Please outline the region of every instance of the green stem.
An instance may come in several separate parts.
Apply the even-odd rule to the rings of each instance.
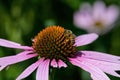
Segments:
[[[54,79],[55,73],[55,69],[52,68],[50,72],[49,80],[56,80]]]

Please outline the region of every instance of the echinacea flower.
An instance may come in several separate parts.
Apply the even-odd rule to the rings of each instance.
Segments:
[[[90,73],[93,80],[110,80],[105,73],[107,73],[117,77],[120,77],[120,75],[116,72],[120,70],[120,57],[107,54],[99,52],[91,51],[79,51],[76,49],[79,45],[80,46],[86,45],[91,43],[98,38],[98,35],[94,33],[87,34],[76,37],[72,32],[72,31],[65,29],[59,26],[50,26],[41,31],[33,40],[32,46],[23,46],[17,43],[2,39],[0,39],[0,46],[4,46],[4,47],[21,49],[24,51],[20,53],[12,56],[4,57],[0,58],[0,70],[2,70],[6,67],[13,64],[26,60],[32,58],[39,57],[37,61],[31,65],[26,69],[18,76],[16,80],[21,80],[24,78],[25,78],[30,75],[33,71],[37,69],[36,78],[36,80],[50,80],[48,79],[49,75],[49,70],[50,66],[54,68],[68,67],[67,66],[67,61],[74,65],[79,67]]]
[[[101,1],[96,1],[92,7],[89,3],[86,3],[88,2],[82,4],[80,7],[80,9],[76,12],[74,14],[74,22],[75,26],[84,30],[87,30],[85,31],[92,33],[90,32],[94,33],[92,32],[99,34],[104,34],[106,33],[113,28],[117,19],[119,15],[119,9],[116,5],[112,5],[107,8],[103,2]]]

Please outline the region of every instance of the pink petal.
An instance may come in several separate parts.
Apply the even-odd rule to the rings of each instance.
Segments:
[[[110,80],[105,73],[95,66],[93,65],[88,63],[81,59],[80,61],[80,59],[78,60],[75,58],[71,58],[70,61],[73,65],[80,67],[86,71],[90,73],[93,80]]]
[[[106,7],[104,3],[105,2],[100,1],[96,1],[94,4],[93,9],[93,14],[95,21],[98,21],[104,18],[106,13]]]
[[[45,58],[42,58],[36,62],[23,71],[16,80],[21,80],[25,78],[31,74],[39,65],[44,59]]]
[[[79,28],[85,29],[90,28],[93,24],[94,23],[93,20],[92,16],[88,13],[87,12],[79,13],[81,12],[76,12],[74,15],[74,24]]]
[[[11,46],[15,45],[16,46],[20,46],[20,44],[10,41],[4,39],[0,39],[0,44],[4,46],[5,44],[5,46],[10,45]]]
[[[92,12],[92,8],[90,4],[88,3],[83,3],[82,5],[81,3],[80,10],[74,13],[74,23],[77,27],[85,29],[89,28],[93,25],[94,21],[93,23]]]
[[[20,62],[31,58],[34,57],[38,56],[36,55],[38,54],[31,54],[25,55],[27,53],[32,52],[30,51],[26,51],[22,52],[23,55],[18,55],[5,57],[0,58],[0,66],[3,67],[1,66],[6,66]],[[25,54],[23,54],[24,52]]]
[[[89,44],[96,40],[98,37],[98,35],[94,33],[89,33],[91,34],[87,34],[79,36],[75,39],[75,43],[74,46],[81,46]]]
[[[110,27],[112,27],[109,25],[112,25],[117,19],[119,15],[119,8],[117,6],[113,5],[109,7],[106,14],[105,20],[105,24]]]
[[[118,56],[116,56],[104,53],[92,51],[79,51],[84,54],[83,55],[82,57],[83,57],[96,60],[104,61],[113,63],[117,63],[120,64],[120,57]]]
[[[87,62],[99,68],[103,71],[114,76],[119,77],[120,77],[120,75],[119,75],[114,71],[120,71],[120,64],[107,62],[103,61],[95,60],[87,58],[89,59],[85,58],[83,58],[85,62]]]
[[[36,78],[36,80],[48,80],[49,75],[48,77],[49,73],[49,67],[50,59],[49,59],[42,61],[38,68]]]
[[[34,51],[24,51],[22,52],[15,55],[28,55],[34,53]]]
[[[21,46],[20,44],[10,41],[2,39],[0,39],[0,46],[8,47],[11,48],[15,48],[28,50],[34,50],[30,47],[26,46]]]
[[[54,67],[58,67],[58,65],[55,59],[54,58],[51,62],[51,66]]]
[[[65,63],[61,60],[58,61],[58,66],[59,68],[63,67],[67,67],[66,63]]]
[[[91,16],[92,12],[92,6],[87,2],[85,2],[81,4],[79,10],[81,13],[84,12],[86,12],[90,14]]]
[[[4,69],[4,68],[8,66],[0,66],[0,71]]]

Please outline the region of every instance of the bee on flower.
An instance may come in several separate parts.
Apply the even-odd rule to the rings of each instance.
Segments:
[[[50,67],[57,68],[65,67],[69,67],[67,64],[67,62],[69,62],[74,65],[79,67],[90,73],[92,79],[95,80],[110,80],[108,76],[105,73],[118,77],[120,77],[120,74],[118,74],[118,71],[120,71],[120,57],[104,53],[94,51],[90,51],[82,50],[81,51],[77,50],[78,45],[79,46],[83,46],[91,43],[98,38],[98,35],[95,33],[86,34],[78,36],[75,36],[72,32],[72,31],[62,28],[64,27],[58,26],[50,26],[39,32],[38,35],[34,37],[33,41],[32,46],[23,46],[20,44],[10,41],[4,39],[0,39],[0,46],[11,48],[22,49],[23,51],[15,55],[5,57],[1,57],[0,60],[0,71],[9,66],[16,63],[33,58],[39,59],[37,61],[32,64],[21,73],[16,79],[17,80],[21,80],[27,77],[34,71],[37,69],[36,78],[36,80],[49,80],[49,71]]]
[[[115,23],[119,16],[119,8],[115,5],[110,5],[109,7],[105,7],[107,6],[103,3],[105,2],[100,1],[96,1],[92,7],[88,2],[87,4],[87,2],[80,5],[80,9],[76,12],[74,14],[73,18],[74,24],[75,26],[88,32],[91,33],[93,32],[101,35],[106,33],[112,29],[115,25]]]

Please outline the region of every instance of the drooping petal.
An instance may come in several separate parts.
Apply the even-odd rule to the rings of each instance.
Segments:
[[[115,72],[116,71],[120,71],[120,64],[108,62],[96,60],[91,59],[87,58],[84,58],[84,61],[90,63],[95,66],[99,68],[103,71],[114,76],[119,77],[120,77],[120,75]]]
[[[81,59],[81,61],[79,58],[79,60],[76,58],[71,58],[70,61],[72,64],[81,68],[90,73],[93,80],[110,80],[105,73],[95,66],[89,63],[88,63]]]
[[[65,63],[61,60],[58,61],[58,66],[59,68],[63,67],[67,67],[66,63]]]
[[[81,46],[89,44],[96,40],[98,37],[98,35],[94,33],[89,33],[91,34],[87,34],[76,37],[74,46]]]
[[[47,59],[43,61],[42,61],[38,68],[36,76],[36,80],[48,80],[49,70],[49,65],[50,61],[51,60]]]
[[[33,50],[32,47],[25,46],[21,46],[20,44],[10,41],[4,39],[0,39],[0,46],[12,48],[15,48],[27,50]]]
[[[39,65],[44,59],[45,58],[42,58],[30,66],[21,73],[16,80],[21,80],[25,78],[31,74]]]
[[[34,57],[38,56],[37,55],[37,54],[26,54],[28,55],[23,54],[23,53],[27,52],[28,53],[31,51],[28,51],[28,52],[26,50],[25,52],[21,53],[24,55],[18,55],[5,57],[0,58],[0,67],[4,67],[3,66],[7,67],[9,65],[17,63],[31,58]],[[2,70],[2,69],[1,68],[1,70]]]
[[[51,66],[54,67],[58,67],[58,65],[55,59],[54,58],[51,62]]]
[[[103,61],[114,63],[116,63],[120,64],[120,56],[116,56],[104,53],[93,51],[81,51],[79,52],[83,54],[82,58],[83,57],[91,59]]]

